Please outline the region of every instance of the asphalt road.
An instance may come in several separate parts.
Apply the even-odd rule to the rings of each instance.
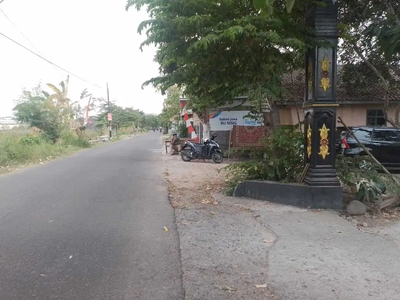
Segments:
[[[9,300],[85,299],[101,300],[156,299],[176,300],[184,298],[178,238],[173,210],[168,201],[167,186],[162,174],[159,133],[151,133],[102,147],[86,150],[69,157],[0,177],[0,299]]]

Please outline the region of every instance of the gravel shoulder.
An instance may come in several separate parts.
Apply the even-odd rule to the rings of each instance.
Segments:
[[[400,222],[390,222],[390,226],[361,227],[342,217],[340,212],[303,209],[266,202],[241,198],[224,197],[222,190],[226,173],[217,171],[225,166],[203,161],[185,163],[177,156],[166,155],[164,149],[163,160],[166,177],[169,183],[170,199],[176,213],[177,228],[179,232],[184,286],[187,299],[329,299],[380,299],[390,300],[399,299],[400,285]]]
[[[222,195],[220,191],[224,178],[223,174],[216,171],[227,165],[201,161],[187,163],[182,161],[179,156],[172,156],[163,153],[166,178],[169,184],[171,202],[176,212],[176,221],[180,239],[181,257],[183,272],[183,282],[186,296],[188,300],[203,299],[214,300],[232,299],[265,299],[276,300],[281,299],[272,294],[268,287],[268,250],[276,240],[275,234],[263,226],[254,216],[252,210],[240,203]]]

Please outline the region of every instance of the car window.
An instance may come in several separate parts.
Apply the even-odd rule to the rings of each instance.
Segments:
[[[375,130],[373,135],[373,139],[379,141],[396,142],[400,142],[400,132],[396,130]]]
[[[359,128],[354,130],[353,131],[354,135],[360,140],[370,140],[372,135],[372,130],[368,129],[363,129]],[[347,139],[354,139],[352,135],[349,132],[347,135]]]

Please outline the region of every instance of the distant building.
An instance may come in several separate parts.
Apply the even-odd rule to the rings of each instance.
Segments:
[[[0,130],[7,130],[20,126],[21,124],[16,120],[13,117],[9,116],[3,116],[5,117],[0,117]]]

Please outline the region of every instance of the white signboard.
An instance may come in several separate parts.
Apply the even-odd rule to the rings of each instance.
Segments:
[[[245,116],[249,114],[249,111],[220,111],[210,115],[210,126],[212,131],[228,131],[232,129],[234,125],[241,126],[263,126],[262,122]]]

